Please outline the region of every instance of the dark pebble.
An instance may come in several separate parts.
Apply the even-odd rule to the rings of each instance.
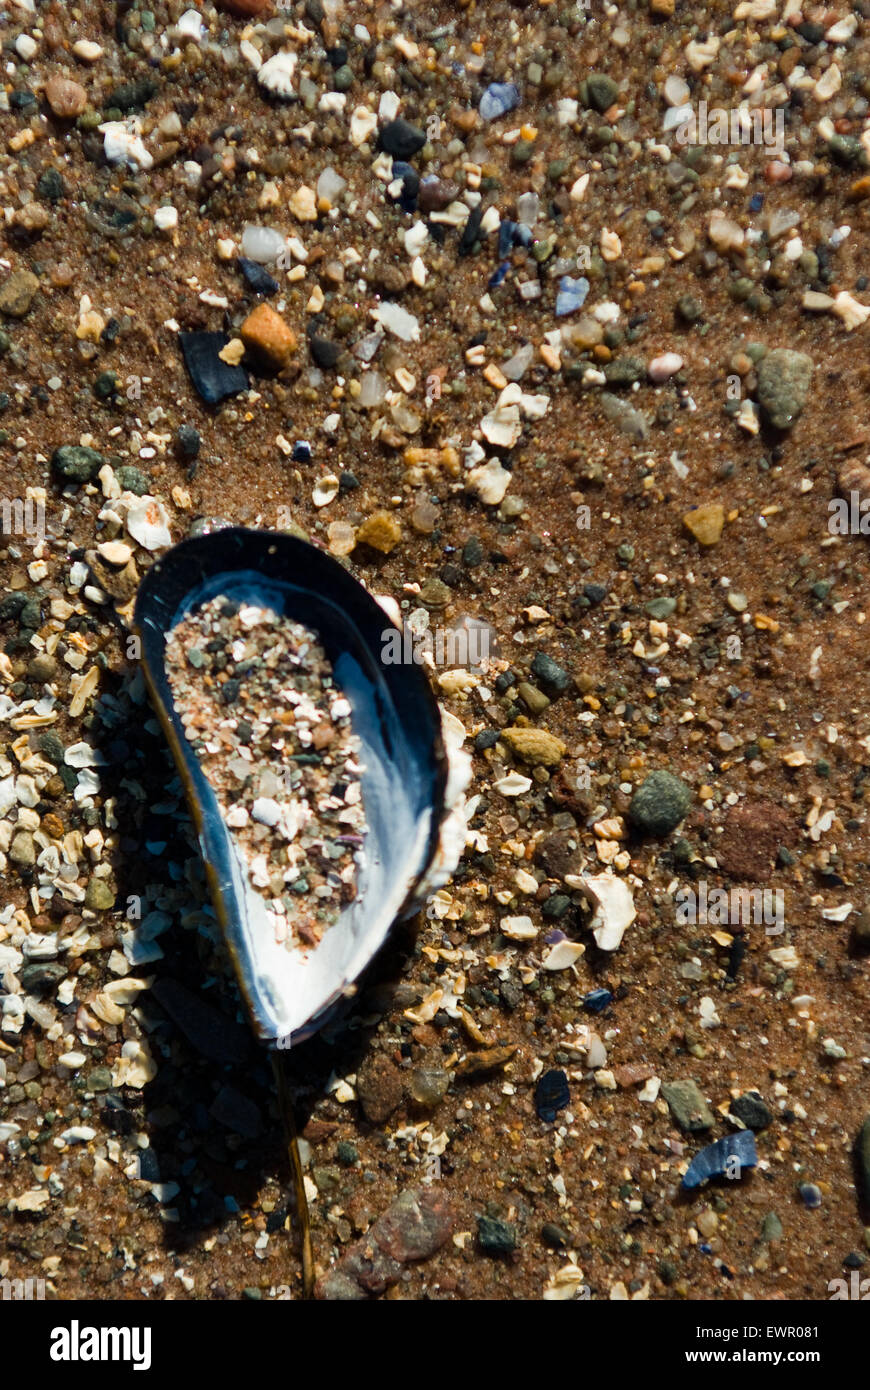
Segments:
[[[570,1102],[570,1091],[565,1071],[552,1069],[545,1072],[539,1079],[535,1089],[534,1100],[536,1112],[540,1119],[548,1123],[554,1122],[557,1113],[568,1106]]]
[[[95,450],[82,445],[62,445],[53,452],[51,461],[54,471],[68,481],[82,483],[92,480],[102,467],[104,462],[103,456]]]
[[[774,1116],[757,1092],[751,1091],[745,1093],[731,1102],[730,1112],[749,1129],[755,1132],[761,1132],[773,1122]]]
[[[201,443],[201,437],[198,431],[191,424],[183,423],[178,428],[176,434],[176,445],[181,456],[188,459],[195,459],[199,454]]]
[[[478,1230],[478,1239],[481,1250],[486,1254],[500,1256],[512,1254],[518,1245],[518,1233],[515,1225],[501,1220],[481,1215],[477,1220]]]
[[[342,351],[340,344],[313,334],[309,338],[309,349],[313,360],[319,368],[326,370],[335,368]]]
[[[247,284],[255,293],[266,296],[274,295],[280,288],[279,282],[274,279],[263,266],[244,257],[237,257],[237,264]]]
[[[542,652],[538,652],[531,665],[531,672],[545,688],[549,694],[560,694],[565,692],[571,684],[571,678],[566,670],[550,657]]]
[[[482,731],[476,735],[473,742],[475,751],[482,752],[489,748],[493,747],[498,741],[499,737],[499,731],[488,729]]]
[[[397,118],[387,123],[380,132],[379,145],[382,150],[399,160],[408,161],[426,144],[426,135],[424,131],[401,118]]]
[[[222,361],[218,354],[229,342],[228,336],[220,332],[189,332],[179,334],[179,340],[185,363],[193,384],[201,398],[208,404],[216,404],[227,397],[247,389],[249,380],[242,366],[232,366]]]

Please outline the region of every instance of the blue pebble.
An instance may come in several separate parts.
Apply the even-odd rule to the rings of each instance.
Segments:
[[[694,1189],[711,1177],[725,1176],[738,1177],[744,1168],[752,1168],[758,1164],[754,1135],[751,1130],[743,1130],[733,1135],[720,1139],[709,1145],[696,1154],[682,1180],[683,1189]]]
[[[503,283],[510,270],[510,262],[504,261],[493,274],[488,281],[488,288],[494,288]]]
[[[570,1102],[570,1094],[567,1077],[563,1070],[551,1069],[544,1073],[538,1081],[535,1090],[534,1101],[537,1114],[540,1119],[548,1123],[555,1121],[557,1112],[567,1107]]]
[[[533,244],[534,238],[531,228],[525,224],[519,223],[514,225],[513,238],[514,244],[520,246],[527,248]]]
[[[568,275],[561,277],[555,305],[555,313],[557,317],[565,316],[574,312],[581,308],[585,302],[590,287],[589,282],[584,276],[576,280]]]
[[[764,203],[764,195],[761,193],[755,193],[751,198],[749,204],[749,210],[753,213],[757,213],[761,211]]]
[[[809,1209],[816,1209],[822,1205],[822,1193],[817,1185],[810,1183],[801,1183],[798,1189],[799,1194],[805,1206]]]
[[[613,996],[611,992],[604,988],[600,988],[592,991],[584,997],[583,1002],[584,1007],[591,1012],[596,1013],[601,1013],[612,1001]]]
[[[501,259],[508,255],[514,243],[514,233],[517,224],[507,219],[500,222],[498,237],[498,256]]]
[[[483,93],[479,106],[479,112],[484,120],[489,121],[499,118],[512,110],[519,105],[521,98],[519,88],[513,83],[491,83]]]
[[[300,462],[310,462],[312,455],[312,451],[309,442],[304,440],[299,440],[294,445],[292,455],[293,461]]]

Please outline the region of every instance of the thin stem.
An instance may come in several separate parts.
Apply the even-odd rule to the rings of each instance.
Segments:
[[[277,1087],[279,1104],[284,1126],[295,1191],[297,1216],[300,1224],[302,1264],[303,1298],[308,1300],[313,1296],[314,1280],[314,1261],[310,1222],[310,1216],[305,1188],[293,1103],[289,1091],[283,1055],[273,1050],[271,1057]]]

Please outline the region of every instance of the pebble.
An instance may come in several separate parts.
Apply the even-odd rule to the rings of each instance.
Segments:
[[[0,313],[8,317],[19,319],[24,317],[30,309],[35,295],[39,287],[39,278],[29,270],[18,270],[12,272],[0,286]]]
[[[246,348],[272,369],[279,370],[287,364],[297,347],[296,335],[280,315],[268,304],[261,303],[243,320],[239,332]]]
[[[368,545],[384,554],[390,554],[402,540],[401,527],[396,517],[391,513],[380,511],[367,518],[357,530],[357,543]]]
[[[280,232],[270,227],[248,224],[244,227],[241,243],[243,257],[257,264],[273,264],[286,250],[286,239]]]
[[[513,83],[502,83],[494,82],[487,87],[481,97],[479,105],[479,111],[483,120],[490,121],[497,119],[514,109],[520,104],[521,94],[517,85]]]
[[[684,359],[677,353],[669,352],[652,359],[648,364],[647,371],[650,380],[655,384],[659,384],[667,380],[681,369],[684,364]]]
[[[53,75],[45,85],[44,93],[52,112],[61,119],[75,119],[86,109],[88,98],[85,88],[73,80]]]
[[[516,1225],[497,1218],[481,1215],[477,1220],[479,1246],[483,1253],[494,1256],[509,1256],[516,1250],[519,1243],[518,1231]]]
[[[568,690],[571,684],[571,678],[567,671],[552,658],[544,652],[538,652],[531,663],[531,672],[551,694],[559,695]]]
[[[260,263],[248,257],[243,256],[237,258],[236,262],[246,282],[255,293],[267,296],[271,296],[278,292],[280,285],[263,267]]]
[[[340,1301],[357,1301],[383,1293],[402,1279],[404,1264],[427,1260],[448,1241],[455,1225],[454,1214],[446,1195],[435,1185],[404,1191],[383,1214],[371,1225],[363,1239],[350,1247],[335,1266],[320,1278],[315,1288],[317,1299]]]
[[[606,74],[598,72],[591,72],[586,79],[589,104],[600,113],[607,111],[616,101],[618,94],[618,87],[615,81]]]
[[[570,1091],[566,1073],[559,1069],[552,1069],[543,1073],[536,1085],[534,1097],[536,1113],[541,1120],[547,1123],[555,1122],[556,1114],[570,1104]]]
[[[229,339],[223,332],[183,332],[178,335],[180,346],[191,381],[200,396],[207,404],[213,405],[248,388],[247,372],[239,365],[233,366],[223,361],[218,354],[229,344]]]
[[[555,311],[556,317],[564,317],[577,311],[584,305],[590,286],[589,282],[585,277],[575,278],[566,275],[561,277],[555,303]]]
[[[704,503],[683,514],[682,523],[698,543],[704,547],[711,547],[717,544],[721,537],[725,518],[725,508],[719,503]]]
[[[806,1182],[798,1185],[798,1194],[805,1207],[810,1210],[817,1209],[822,1205],[822,1193],[820,1189],[816,1184]]]
[[[201,436],[194,426],[183,422],[176,431],[176,444],[181,457],[191,460],[195,459],[199,453],[201,445]],[[147,490],[147,481],[145,492]]]
[[[503,731],[501,737],[516,757],[532,766],[553,767],[557,766],[566,752],[566,745],[555,736],[542,729],[516,727]]]
[[[89,881],[85,894],[84,903],[85,907],[95,911],[104,911],[109,910],[114,906],[116,895],[106,879],[92,876]]]
[[[427,138],[424,131],[400,117],[386,123],[380,131],[378,141],[380,149],[399,161],[407,162],[424,147]]]
[[[83,483],[95,478],[104,463],[103,456],[97,451],[87,446],[77,445],[63,445],[54,450],[51,461],[53,470],[67,481]]]
[[[356,1086],[357,1094],[363,1114],[370,1123],[382,1125],[403,1101],[403,1084],[401,1071],[385,1055],[376,1053],[368,1056],[358,1075]]]
[[[648,437],[650,428],[649,421],[644,413],[629,404],[629,402],[610,392],[602,391],[598,397],[601,408],[607,419],[614,423],[622,433],[639,440],[644,440]]]
[[[668,1106],[675,1121],[684,1132],[690,1133],[699,1132],[712,1128],[715,1123],[715,1118],[697,1083],[692,1078],[662,1083],[661,1093]]]
[[[682,779],[664,770],[658,770],[649,774],[633,795],[629,808],[629,818],[641,834],[659,837],[669,834],[685,817],[689,809],[692,797],[691,790]]]
[[[743,1123],[747,1128],[756,1132],[761,1132],[773,1122],[774,1117],[757,1091],[749,1091],[731,1101],[730,1113]]]
[[[758,381],[757,391],[759,403],[768,423],[778,430],[789,430],[803,411],[808,395],[814,368],[813,360],[804,353],[784,348],[777,348],[767,353],[757,367]]]
[[[450,1083],[450,1072],[440,1067],[417,1067],[410,1073],[408,1084],[409,1095],[414,1102],[426,1109],[433,1109],[437,1107],[448,1091]]]

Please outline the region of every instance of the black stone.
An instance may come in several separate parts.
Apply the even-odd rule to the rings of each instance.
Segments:
[[[608,592],[607,587],[599,584],[592,583],[584,586],[583,593],[586,598],[592,606],[596,606],[602,602],[606,597]]]
[[[759,1132],[765,1129],[773,1122],[774,1116],[757,1092],[750,1091],[733,1100],[729,1111],[749,1129],[755,1132]]]
[[[485,553],[483,545],[477,537],[472,536],[468,540],[465,545],[462,552],[462,562],[468,568],[474,568],[480,565],[483,561],[485,557]]]
[[[379,133],[379,148],[399,160],[407,161],[424,147],[427,138],[424,131],[401,118],[397,118],[387,123]]]
[[[518,1240],[517,1226],[504,1221],[481,1215],[478,1219],[478,1239],[481,1250],[488,1254],[495,1255],[509,1255],[517,1248]]]
[[[124,84],[113,90],[105,100],[103,109],[116,108],[123,112],[127,112],[143,108],[159,91],[159,84],[152,78],[146,77],[134,82]]]
[[[267,297],[275,294],[280,288],[279,282],[274,279],[261,264],[244,257],[237,257],[237,263],[238,267],[249,287],[256,293]]]
[[[472,211],[466,222],[459,243],[458,250],[459,256],[466,256],[471,252],[479,236],[484,210],[483,204],[479,203]]]
[[[58,170],[50,167],[43,170],[37,183],[37,193],[40,198],[53,204],[57,203],[64,195],[66,190],[64,180]]]
[[[552,1069],[547,1071],[539,1078],[535,1090],[534,1100],[536,1112],[539,1118],[548,1123],[554,1122],[557,1113],[568,1106],[570,1102],[570,1093],[567,1076],[563,1070]]]
[[[482,752],[494,746],[498,742],[499,736],[498,730],[492,730],[488,729],[482,731],[475,736],[473,743],[475,751]]]
[[[313,334],[309,338],[309,349],[313,360],[319,368],[327,370],[335,368],[342,351],[340,344]]]
[[[190,424],[182,423],[176,431],[176,445],[181,456],[188,459],[195,459],[199,454],[201,443],[200,433]]]
[[[567,690],[571,683],[571,678],[564,668],[543,652],[537,652],[531,666],[531,672],[536,677],[549,693],[561,694]]]
[[[247,389],[249,380],[242,366],[232,366],[222,361],[218,354],[229,342],[228,336],[220,332],[188,332],[179,334],[179,339],[186,366],[192,382],[200,397],[208,404],[213,405],[228,397]]]

